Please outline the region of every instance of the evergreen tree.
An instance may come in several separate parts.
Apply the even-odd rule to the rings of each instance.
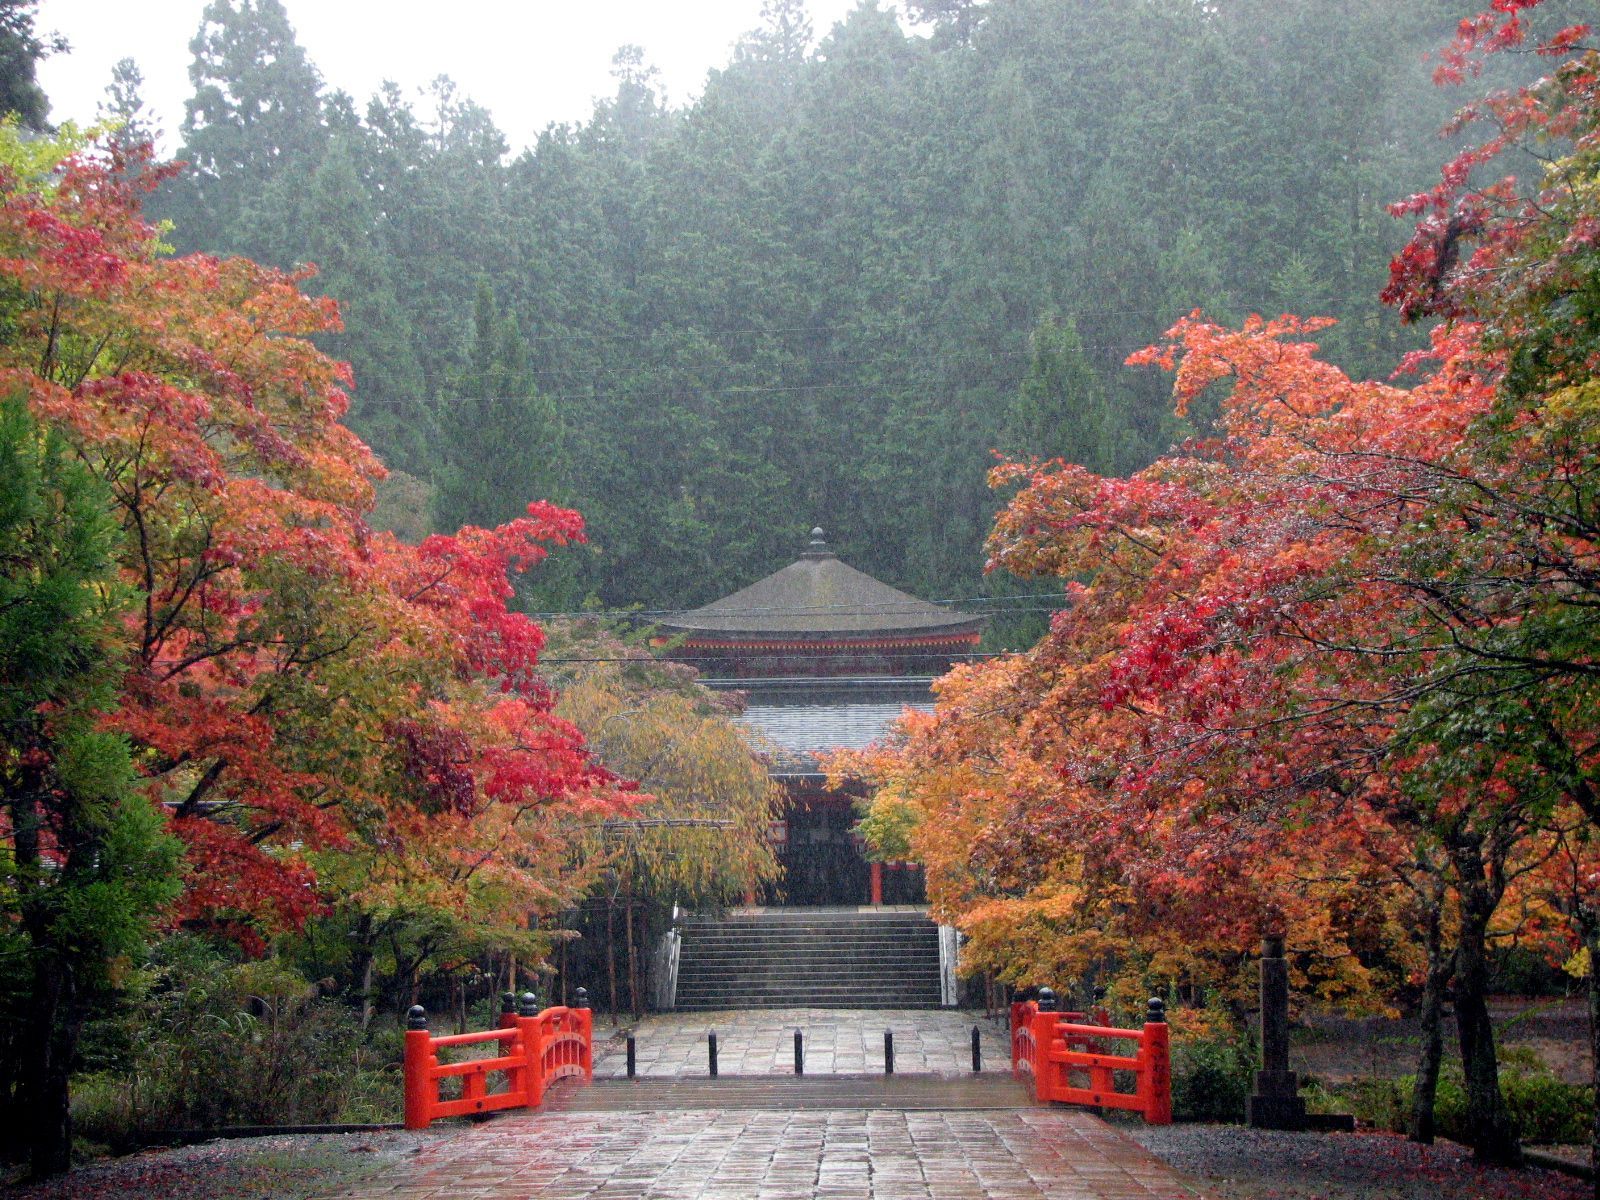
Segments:
[[[305,186],[290,197],[271,187],[255,209],[263,214],[264,240],[277,261],[315,264],[319,275],[305,286],[310,293],[323,292],[339,302],[345,332],[317,339],[327,352],[352,364],[355,387],[349,423],[394,465],[410,470],[422,469],[434,437],[428,424],[422,370],[411,344],[412,326],[400,307],[374,207],[357,173],[355,152],[348,137],[335,136]],[[267,213],[278,213],[277,221],[264,220]]]
[[[57,435],[43,433],[19,398],[0,401],[0,679],[0,805],[5,806],[0,856],[0,1001],[0,1127],[11,1151],[27,1151],[35,1176],[59,1173],[69,1165],[72,1140],[67,1082],[84,1022],[112,990],[117,963],[138,952],[154,913],[177,894],[177,844],[164,832],[164,820],[134,788],[136,776],[125,737],[100,730],[96,717],[113,701],[120,665],[128,657],[119,610],[127,597],[117,581],[114,555],[121,537],[104,489]]]
[[[125,56],[114,65],[110,84],[106,87],[106,99],[98,104],[97,113],[102,120],[113,120],[119,124],[118,138],[127,144],[155,143],[162,131],[156,126],[143,98],[144,79],[134,59]]]
[[[280,0],[209,0],[190,48],[193,58],[188,74],[196,92],[185,105],[180,156],[190,167],[174,188],[172,202],[179,240],[185,247],[244,254],[270,261],[259,212],[249,220],[246,209],[275,184],[282,192],[303,186],[323,154],[324,142],[320,95],[322,79],[297,42]]]
[[[37,63],[51,54],[65,51],[68,45],[58,34],[41,35],[34,26],[38,0],[0,0],[0,114],[15,113],[23,126],[40,131],[46,130],[50,105],[36,78]]]
[[[531,500],[559,500],[562,496],[563,429],[560,414],[553,400],[539,393],[528,368],[526,345],[513,314],[500,312],[491,286],[481,281],[476,297],[466,371],[455,378],[455,393],[440,402],[439,423],[450,439],[436,475],[435,525],[442,530],[454,530],[466,524],[491,527],[522,515]]]
[[[1127,431],[1116,428],[1115,411],[1107,405],[1103,383],[1085,355],[1074,321],[1051,313],[1036,327],[1031,340],[1032,359],[1007,416],[1002,451],[1013,457],[1061,458],[1102,474],[1114,472],[1126,448]]]

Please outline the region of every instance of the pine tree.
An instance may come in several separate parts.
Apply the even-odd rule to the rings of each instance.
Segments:
[[[110,84],[106,88],[106,99],[98,104],[97,113],[102,120],[112,120],[118,123],[118,139],[128,144],[154,143],[162,134],[143,98],[144,78],[134,59],[125,56],[114,65]]]
[[[117,678],[127,653],[119,610],[128,597],[117,581],[114,557],[121,536],[103,487],[57,435],[40,430],[18,398],[0,401],[0,676],[7,684],[0,692],[0,849],[8,885],[0,891],[0,1064],[0,1137],[27,1154],[36,1177],[59,1173],[69,1166],[72,1139],[67,1080],[84,1020],[112,988],[114,963],[137,952],[154,913],[177,893],[177,844],[164,831],[164,820],[137,791],[128,741],[99,727],[97,717],[114,701]]]
[[[435,523],[443,531],[469,524],[491,527],[521,515],[530,501],[561,499],[564,431],[555,402],[538,392],[528,368],[526,344],[513,314],[500,312],[492,288],[484,281],[477,290],[467,370],[455,379],[455,394],[440,402],[438,421],[450,438],[436,474]]]

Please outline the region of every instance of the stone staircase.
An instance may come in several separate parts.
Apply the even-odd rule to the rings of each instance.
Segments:
[[[680,1011],[792,1007],[916,1009],[940,1008],[940,959],[938,927],[922,912],[797,908],[733,914],[723,919],[692,917],[683,922],[675,1006]]]

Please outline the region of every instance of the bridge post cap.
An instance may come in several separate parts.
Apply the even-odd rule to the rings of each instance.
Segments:
[[[576,1008],[585,1010],[589,1008],[588,994],[586,988],[579,986],[575,992],[575,1006]]]
[[[1037,1006],[1039,1012],[1052,1012],[1059,1011],[1056,993],[1050,987],[1039,987],[1037,994]]]
[[[410,1007],[407,1013],[407,1029],[426,1031],[428,1027],[426,1010],[422,1005],[418,1004]]]
[[[1101,985],[1096,985],[1092,991],[1092,996],[1095,1002],[1099,1002],[1104,1000],[1107,994],[1107,990],[1105,986]]]
[[[1166,1008],[1165,1001],[1159,997],[1151,997],[1147,1004],[1147,1023],[1166,1023]]]
[[[539,1009],[536,993],[530,990],[521,994],[517,1009],[517,1015],[521,1017],[534,1017],[538,1015]]]
[[[517,998],[513,991],[508,990],[501,994],[501,1011],[502,1015],[515,1014],[517,1003]]]

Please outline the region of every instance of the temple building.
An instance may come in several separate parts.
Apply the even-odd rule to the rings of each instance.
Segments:
[[[855,794],[829,789],[819,763],[825,754],[840,747],[858,749],[881,737],[905,707],[931,708],[931,680],[975,653],[986,617],[933,604],[894,588],[844,563],[826,545],[822,529],[814,529],[806,552],[792,564],[728,596],[661,622],[660,640],[674,659],[696,665],[708,687],[745,691],[748,699],[742,720],[764,741],[770,770],[784,789],[787,803],[770,836],[784,869],[784,880],[755,902],[788,906],[833,906],[923,903],[921,869],[910,864],[868,864],[853,830]]]

